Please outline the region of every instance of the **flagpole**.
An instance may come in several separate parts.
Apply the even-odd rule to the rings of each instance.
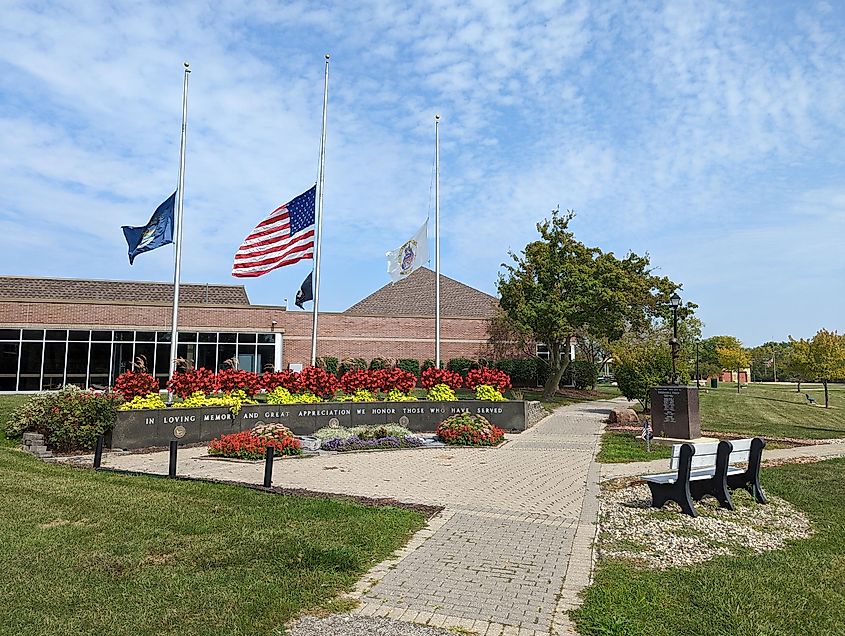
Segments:
[[[320,264],[321,254],[322,224],[324,177],[324,169],[326,138],[327,116],[327,103],[330,54],[325,54],[325,63],[324,93],[322,119],[322,126],[317,188],[316,227],[317,231],[314,270],[314,287],[311,356],[311,365],[316,366],[317,350],[318,315],[320,280]]]
[[[435,119],[435,272],[436,276],[435,287],[435,367],[440,368],[441,359],[440,354],[441,335],[440,332],[440,153],[439,128],[440,116],[436,114]]]
[[[175,236],[175,258],[173,304],[171,338],[169,377],[173,377],[175,370],[176,359],[178,354],[178,319],[179,297],[181,254],[184,182],[186,142],[187,112],[188,80],[190,72],[189,62],[184,62],[184,69],[181,138],[180,143],[180,158],[178,184],[178,192],[176,201]],[[168,402],[172,403],[172,394],[168,391]]]

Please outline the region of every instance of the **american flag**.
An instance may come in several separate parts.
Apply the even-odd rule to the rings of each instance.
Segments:
[[[271,212],[245,239],[235,254],[232,275],[236,277],[256,277],[280,267],[313,258],[314,248],[316,185],[309,190]]]

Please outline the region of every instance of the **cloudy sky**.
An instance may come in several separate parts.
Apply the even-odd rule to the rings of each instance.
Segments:
[[[4,274],[149,280],[172,279],[172,247],[141,255],[130,268],[120,225],[143,225],[157,205],[176,189],[183,60],[191,61],[182,281],[229,283],[232,257],[242,239],[269,210],[308,189],[317,178],[324,53],[331,52],[321,309],[342,310],[387,282],[385,254],[409,238],[433,209],[434,114],[442,114],[442,272],[493,294],[499,265],[536,236],[534,224],[557,206],[576,210],[576,237],[614,253],[648,252],[659,272],[683,284],[683,298],[698,303],[706,334],[736,334],[747,344],[812,334],[820,327],[845,330],[845,36],[843,5],[805,2],[619,2],[392,0],[338,2],[254,0],[248,3],[0,1],[0,269]],[[301,263],[245,283],[253,303],[275,304],[291,298],[312,265]]]

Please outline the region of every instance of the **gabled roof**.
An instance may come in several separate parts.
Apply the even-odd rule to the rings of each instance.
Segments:
[[[74,301],[118,301],[144,303],[171,303],[173,298],[173,283],[134,281],[101,280],[0,276],[0,299],[11,299],[24,300],[28,299]],[[189,304],[226,305],[250,305],[245,288],[241,285],[199,284],[181,283],[180,288],[180,301]]]
[[[388,284],[347,309],[345,314],[380,316],[435,316],[435,273],[431,270],[423,267],[414,272],[406,278],[393,284]],[[489,318],[493,316],[498,302],[496,298],[441,274],[440,278],[441,298],[441,317],[460,317]]]

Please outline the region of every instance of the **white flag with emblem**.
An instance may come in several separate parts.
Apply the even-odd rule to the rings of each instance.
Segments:
[[[388,261],[388,273],[394,283],[410,275],[413,271],[426,264],[429,260],[427,230],[428,219],[417,233],[400,247],[386,253]]]

